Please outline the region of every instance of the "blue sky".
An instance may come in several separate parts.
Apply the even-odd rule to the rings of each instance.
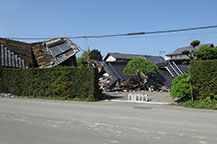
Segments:
[[[96,35],[111,34],[135,32],[146,31],[152,31],[174,29],[194,27],[213,25],[217,25],[217,20],[216,16],[217,12],[217,0],[132,0],[33,0],[1,0],[0,17],[0,37],[52,37],[90,35]],[[165,53],[170,53],[179,47],[186,46],[193,40],[198,39],[203,43],[213,43],[217,46],[217,29],[211,29],[205,30],[187,32],[164,34],[140,36],[128,37],[105,38],[99,39],[80,39],[72,40],[76,43],[83,49],[87,49],[89,44],[91,49],[99,49],[104,56],[108,52],[117,52],[141,54],[159,55],[159,51],[165,51]]]

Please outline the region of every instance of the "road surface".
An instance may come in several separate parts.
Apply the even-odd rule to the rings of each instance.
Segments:
[[[108,102],[103,101],[90,103],[86,102],[57,101],[53,100],[24,99],[17,98],[0,98],[0,144],[217,144],[217,111],[207,110],[201,110],[191,109],[167,105],[156,105],[132,103]]]

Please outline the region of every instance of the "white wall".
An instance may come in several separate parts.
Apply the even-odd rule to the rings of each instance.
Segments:
[[[116,58],[115,58],[111,56],[109,56],[106,60],[106,62],[115,61],[116,61]]]
[[[190,58],[185,55],[174,55],[172,56],[165,56],[166,61],[167,60],[174,59],[188,59]]]

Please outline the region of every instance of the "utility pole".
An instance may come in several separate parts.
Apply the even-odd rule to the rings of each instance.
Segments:
[[[87,67],[90,67],[90,47],[88,41],[88,40],[89,39],[85,38],[86,39],[87,47],[88,47],[87,54]]]
[[[88,46],[87,57],[87,62],[89,68],[90,66],[90,54],[89,56],[90,52],[90,46]]]

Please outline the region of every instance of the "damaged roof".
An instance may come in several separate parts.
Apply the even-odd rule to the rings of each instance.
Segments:
[[[144,55],[132,54],[116,53],[109,53],[105,56],[104,61],[106,61],[106,59],[110,56],[111,56],[117,59],[126,60],[132,60],[134,58],[139,57],[143,57],[147,59],[156,64],[160,63],[165,62],[165,59],[163,57],[159,56]]]
[[[34,59],[31,57],[33,57],[32,48],[31,44],[26,43],[18,41],[2,38],[0,38],[0,45],[11,52],[12,52],[16,55],[17,55],[24,60],[26,65],[29,67],[34,67]]]
[[[76,54],[78,51],[79,53],[79,47],[69,39],[67,38],[57,38],[46,41],[35,43],[30,44],[30,43],[21,42],[13,40],[2,38],[0,38],[0,42],[1,46],[18,56],[25,61],[25,64],[29,67],[49,68],[54,67],[60,64]]]
[[[78,46],[72,42],[72,41],[67,38],[57,38],[55,39],[54,39],[38,43],[32,44],[33,46],[33,51],[37,61],[39,67],[42,68],[47,68],[54,67],[60,64],[76,54],[76,53],[80,51]]]

